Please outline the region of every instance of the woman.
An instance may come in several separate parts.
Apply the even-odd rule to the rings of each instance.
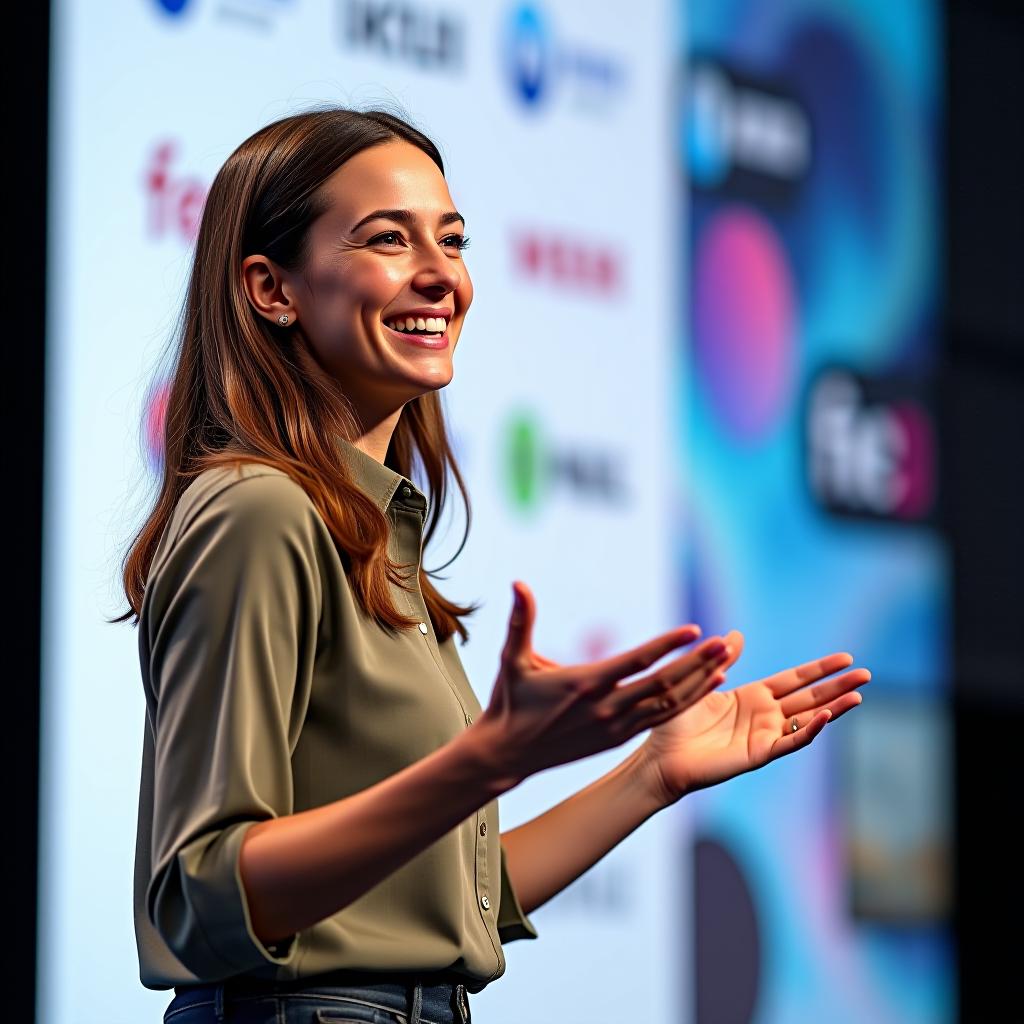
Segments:
[[[461,252],[469,242],[446,185],[441,157],[428,138],[392,114],[330,108],[284,118],[258,131],[230,156],[212,183],[200,227],[167,409],[163,482],[157,504],[125,560],[124,585],[137,622],[147,709],[135,878],[135,919],[143,985],[176,991],[164,1019],[182,1024],[204,1021],[467,1021],[469,997],[505,971],[501,942],[537,935],[527,916],[589,868],[649,816],[692,792],[807,746],[828,720],[856,706],[868,674],[839,653],[728,692],[716,691],[743,646],[738,632],[691,647],[700,631],[688,624],[600,662],[562,667],[533,651],[534,597],[519,581],[495,687],[485,711],[474,696],[453,643],[472,607],[451,603],[434,588],[420,561],[445,502],[447,472],[467,495],[448,443],[438,392],[452,380],[452,359],[474,291]],[[650,736],[618,768],[547,813],[501,836],[496,798],[536,772],[614,747],[646,729]],[[418,458],[432,500],[411,481]]]

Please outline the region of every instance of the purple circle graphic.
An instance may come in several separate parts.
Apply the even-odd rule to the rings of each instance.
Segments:
[[[773,228],[765,219],[747,207],[728,206],[707,222],[696,245],[693,296],[693,338],[698,384],[704,388],[713,411],[735,439],[747,442],[758,440],[778,421],[790,397],[795,357],[794,349],[796,306],[792,276],[785,252]]]

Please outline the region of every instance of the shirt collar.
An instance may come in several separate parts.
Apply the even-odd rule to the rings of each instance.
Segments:
[[[426,496],[406,477],[375,459],[347,440],[337,437],[338,450],[351,472],[354,482],[373,499],[379,508],[386,512],[393,502],[423,511],[427,508]]]

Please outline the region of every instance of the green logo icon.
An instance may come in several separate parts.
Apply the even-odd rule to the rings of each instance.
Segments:
[[[539,501],[546,479],[546,460],[537,425],[533,419],[525,414],[518,414],[512,418],[505,432],[505,449],[503,455],[503,466],[507,489],[513,505],[525,511],[534,508]]]

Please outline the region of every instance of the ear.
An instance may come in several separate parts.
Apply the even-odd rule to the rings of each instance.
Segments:
[[[299,313],[291,296],[291,289],[282,270],[270,258],[257,254],[246,257],[242,262],[241,268],[243,289],[250,304],[257,313],[276,326],[281,326],[280,317],[288,316],[288,326],[293,326],[299,318]]]

